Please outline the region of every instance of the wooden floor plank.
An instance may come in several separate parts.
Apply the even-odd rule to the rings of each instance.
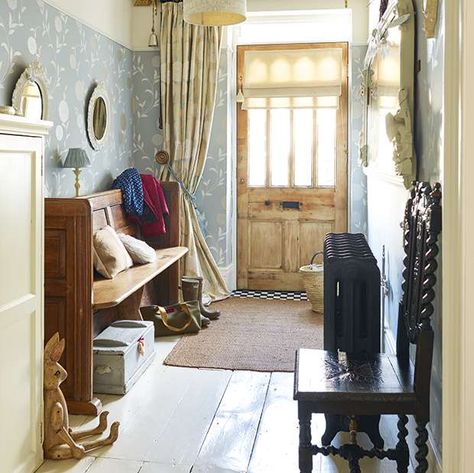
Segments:
[[[187,390],[183,394],[173,414],[168,420],[165,427],[152,451],[148,452],[147,459],[164,464],[175,465],[191,469],[194,463],[221,401],[232,374],[228,371],[216,370],[189,370],[196,373],[199,377],[188,386]],[[168,367],[171,372],[175,369]]]
[[[143,464],[140,473],[189,473],[190,469],[185,467],[179,466],[167,465],[160,463],[151,462],[147,462]]]
[[[96,460],[87,471],[87,473],[141,473],[143,462],[139,461],[122,460],[105,458],[97,458]]]
[[[117,420],[121,422],[119,437],[117,441],[113,446],[97,450],[93,455],[102,457],[142,461],[159,461],[154,452],[163,432],[178,408],[190,385],[199,385],[200,371],[183,368],[155,370],[153,364],[131,391],[124,396],[103,396],[104,408],[110,411],[109,419],[112,421]],[[94,425],[95,420],[85,425]]]
[[[298,473],[298,432],[297,403],[292,399],[293,385],[293,373],[273,373],[271,379],[262,417],[255,445],[248,470],[249,473]],[[313,422],[313,435],[317,436],[318,430]],[[315,472],[319,466],[319,459],[315,458]]]
[[[232,377],[198,457],[192,469],[193,473],[203,473],[246,472],[254,444],[268,388],[270,373],[242,372],[235,372]]]
[[[71,460],[59,461],[49,460],[44,463],[35,473],[86,473],[93,463],[94,463],[95,459],[94,457],[86,457],[81,460]]]

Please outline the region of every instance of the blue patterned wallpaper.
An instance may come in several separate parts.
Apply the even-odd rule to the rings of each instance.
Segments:
[[[132,71],[132,80],[133,88],[132,107],[134,116],[133,137],[133,161],[135,166],[144,172],[155,173],[157,166],[154,160],[155,153],[162,149],[162,133],[159,128],[160,122],[160,56],[158,51],[133,52]]]
[[[367,50],[367,46],[351,46],[351,79],[350,102],[350,141],[349,145],[350,193],[349,197],[350,213],[350,231],[356,233],[362,233],[366,235],[368,231],[367,200],[367,179],[359,163],[359,136],[363,126],[363,119],[364,103],[360,93],[363,78],[362,73],[364,65],[364,60]]]
[[[227,50],[224,49],[221,57],[215,114],[209,151],[202,179],[196,195],[198,207],[205,217],[205,238],[217,263],[221,267],[231,264],[232,252],[231,244],[232,230],[229,192],[230,188],[228,145],[227,129],[228,125],[227,111],[230,97],[227,90],[228,73],[227,68]],[[147,51],[133,53],[133,68],[132,72],[134,125],[133,138],[133,161],[135,166],[143,172],[157,172],[157,166],[154,161],[154,156],[162,145],[162,133],[159,128],[160,112],[160,57],[158,51]]]
[[[61,161],[70,147],[85,147],[92,163],[92,167],[82,170],[82,193],[88,193],[109,188],[113,177],[132,164],[132,125],[131,98],[132,74],[132,52],[40,0],[1,0],[0,5],[0,104],[11,104],[11,96],[17,80],[27,65],[37,59],[44,65],[49,85],[49,119],[56,124],[47,140],[45,169],[46,195],[53,197],[73,196],[74,192],[72,170],[61,168]],[[111,99],[111,126],[106,145],[102,151],[94,151],[89,144],[86,132],[86,104],[95,83],[104,80]]]
[[[236,165],[233,157],[229,156],[228,111],[232,97],[228,90],[228,82],[229,76],[228,72],[227,49],[223,49],[222,53],[219,72],[215,114],[214,118],[208,155],[202,179],[196,196],[198,206],[206,217],[206,227],[205,236],[210,249],[219,267],[224,267],[232,264],[232,238],[233,220],[232,203],[230,198],[232,169]]]

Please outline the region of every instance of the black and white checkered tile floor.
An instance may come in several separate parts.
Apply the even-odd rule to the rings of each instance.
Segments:
[[[281,291],[259,290],[237,290],[232,293],[233,297],[265,299],[278,300],[308,301],[307,297],[306,292],[291,292]]]

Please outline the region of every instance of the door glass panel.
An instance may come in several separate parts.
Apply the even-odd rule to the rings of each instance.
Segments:
[[[296,186],[311,186],[312,182],[313,140],[314,127],[313,122],[313,110],[307,109],[294,109],[294,151],[295,155],[294,166],[294,178]]]
[[[291,131],[290,118],[290,109],[273,109],[271,112],[270,152],[271,162],[270,161],[271,175],[271,186],[289,186],[289,166],[290,144],[290,135]]]
[[[248,165],[249,169],[248,182],[249,186],[265,186],[266,182],[266,138],[267,134],[266,127],[267,114],[266,110],[258,110],[248,110]]]
[[[322,186],[335,187],[336,142],[337,114],[337,109],[317,109],[317,182],[318,186]]]

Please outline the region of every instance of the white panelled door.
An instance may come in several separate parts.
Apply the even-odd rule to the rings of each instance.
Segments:
[[[15,136],[0,133],[0,466],[0,472],[17,473],[31,473],[42,463],[43,369],[43,232],[42,149],[44,140],[40,137]]]

